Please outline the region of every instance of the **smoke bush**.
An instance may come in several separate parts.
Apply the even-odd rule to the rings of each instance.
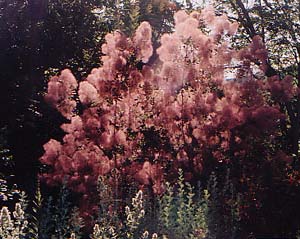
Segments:
[[[280,154],[284,158],[288,154],[274,146],[280,133],[279,122],[284,120],[284,115],[280,111],[277,99],[290,100],[296,92],[287,90],[291,87],[291,81],[280,82],[275,79],[266,80],[254,78],[253,63],[259,62],[263,72],[267,54],[259,37],[255,37],[249,47],[234,51],[227,39],[234,35],[238,25],[229,21],[226,15],[216,16],[211,8],[189,14],[181,10],[175,14],[175,32],[161,36],[161,46],[156,50],[159,57],[158,63],[154,66],[147,63],[153,52],[151,41],[151,26],[146,21],[140,25],[132,39],[128,38],[119,30],[106,35],[106,42],[102,47],[102,66],[93,70],[88,77],[80,82],[79,87],[77,81],[69,70],[64,70],[61,74],[50,79],[46,98],[69,122],[60,126],[66,133],[61,142],[52,139],[44,145],[45,152],[40,161],[53,169],[41,176],[49,183],[61,183],[66,177],[70,188],[83,194],[83,198],[91,199],[99,175],[110,175],[116,170],[120,176],[110,182],[118,189],[122,182],[138,181],[141,185],[150,187],[157,195],[163,192],[165,179],[172,180],[179,168],[183,168],[186,178],[195,179],[208,167],[217,163],[231,164],[235,162],[237,166],[242,162],[255,171],[257,161],[270,160]],[[225,81],[225,73],[235,61],[240,63],[235,73],[235,80]],[[79,112],[76,107],[81,107]]]

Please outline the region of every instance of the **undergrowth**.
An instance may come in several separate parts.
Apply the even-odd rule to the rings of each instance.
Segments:
[[[99,206],[99,215],[95,219],[95,223],[89,235],[83,230],[85,226],[78,208],[73,205],[71,195],[65,184],[61,187],[58,197],[43,198],[40,187],[38,182],[35,198],[32,202],[28,202],[25,193],[22,193],[12,213],[7,206],[2,206],[0,217],[0,238],[5,239],[49,239],[81,238],[102,239],[153,239],[157,238],[182,239],[190,239],[239,238],[240,222],[239,207],[241,203],[239,196],[235,194],[234,186],[230,179],[230,173],[227,174],[226,179],[221,181],[213,172],[205,188],[199,186],[196,188],[184,180],[183,170],[179,170],[177,182],[173,184],[166,182],[164,194],[153,199],[148,194],[146,190],[139,190],[132,198],[123,209],[122,217],[118,217],[117,213],[108,213],[111,202],[112,190],[103,177],[98,180]]]

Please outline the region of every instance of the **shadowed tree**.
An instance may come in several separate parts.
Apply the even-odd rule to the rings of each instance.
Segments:
[[[44,73],[50,68],[61,68],[68,66],[80,75],[84,75],[81,69],[91,69],[97,65],[99,55],[98,46],[98,37],[101,31],[97,23],[97,18],[92,12],[95,6],[93,1],[55,1],[50,0],[32,1],[14,1],[0,0],[0,43],[1,47],[0,60],[0,76],[1,86],[0,93],[1,111],[1,127],[7,126],[8,132],[8,143],[14,157],[17,177],[30,179],[35,177],[34,171],[38,170],[36,159],[41,155],[40,146],[48,139],[49,135],[59,135],[59,130],[55,129],[62,121],[43,102],[43,92],[45,85]],[[27,186],[31,184],[26,182]]]

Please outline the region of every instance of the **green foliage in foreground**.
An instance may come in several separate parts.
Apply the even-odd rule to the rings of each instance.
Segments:
[[[195,200],[195,195],[194,191],[192,187],[189,183],[184,183],[183,172],[184,171],[180,170],[177,185],[171,186],[168,182],[166,185],[166,191],[160,200],[159,205],[160,207],[159,212],[159,219],[161,227],[161,231],[166,234],[171,238],[204,238],[208,233],[208,227],[207,220],[208,214],[209,194],[207,190],[204,190],[203,196],[199,200]]]
[[[154,239],[158,238],[181,239],[204,239],[226,238],[230,239],[241,238],[240,225],[241,216],[239,210],[242,204],[241,199],[234,191],[234,187],[228,173],[226,178],[222,180],[212,173],[204,190],[200,185],[196,188],[184,180],[183,170],[180,170],[176,184],[165,183],[165,192],[162,196],[155,198],[154,209],[149,206],[150,202],[147,192],[138,191],[124,208],[122,217],[114,218],[119,213],[101,213],[89,234],[89,238],[94,239]],[[78,209],[72,206],[70,194],[66,187],[62,186],[58,197],[43,199],[38,185],[35,199],[31,202],[27,201],[24,192],[13,209],[3,206],[0,212],[0,238],[5,239],[39,239],[53,238],[61,239],[74,238],[87,238],[88,234],[84,230],[84,225]],[[107,184],[103,189],[102,195],[112,189]]]

